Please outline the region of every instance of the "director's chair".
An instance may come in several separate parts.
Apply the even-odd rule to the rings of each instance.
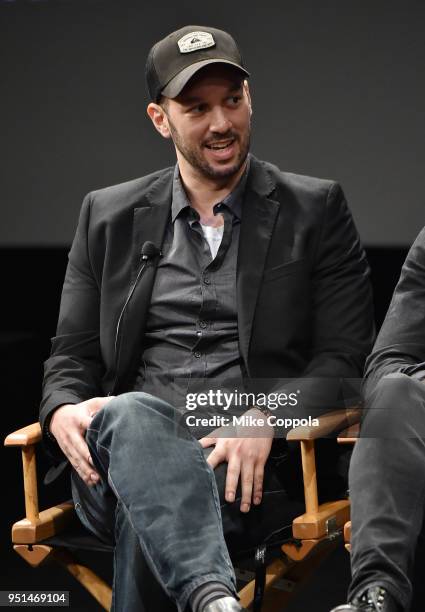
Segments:
[[[361,410],[358,406],[328,413],[319,418],[319,425],[294,428],[288,433],[287,440],[300,442],[304,489],[305,513],[295,518],[292,524],[292,539],[280,547],[279,556],[267,564],[263,549],[257,549],[255,580],[250,571],[235,569],[242,586],[239,593],[242,606],[252,611],[275,612],[283,610],[298,589],[342,539],[344,525],[349,521],[349,500],[343,499],[319,504],[316,473],[315,440],[319,438],[333,437],[340,432],[338,440],[347,441],[356,435],[356,425],[360,419]],[[76,517],[72,500],[41,511],[39,511],[36,464],[36,445],[41,439],[41,429],[37,422],[10,434],[5,440],[5,446],[21,446],[26,517],[12,525],[12,539],[14,550],[34,568],[52,559],[66,568],[97,601],[106,611],[111,607],[111,587],[78,559],[75,552],[79,550],[112,551],[112,547],[106,545],[87,532]]]

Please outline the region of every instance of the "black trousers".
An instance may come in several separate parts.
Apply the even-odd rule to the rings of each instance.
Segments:
[[[384,586],[406,610],[409,606],[412,595],[412,576],[416,545],[423,526],[425,502],[425,384],[402,374],[384,376],[367,398],[360,438],[355,445],[350,466],[349,481],[351,504],[352,530],[351,546],[352,581],[349,592],[349,598],[365,586],[378,583]]]

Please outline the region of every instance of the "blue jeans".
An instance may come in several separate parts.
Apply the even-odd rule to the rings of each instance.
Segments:
[[[88,487],[72,470],[72,491],[77,512],[82,523],[101,539],[115,545],[112,610],[117,611],[162,611],[185,610],[191,593],[202,584],[212,581],[223,583],[236,596],[235,577],[223,531],[230,547],[252,548],[279,527],[290,526],[293,518],[304,511],[299,474],[288,469],[286,454],[272,452],[265,469],[263,503],[246,514],[240,513],[240,487],[234,504],[224,502],[224,489],[227,465],[222,464],[213,471],[205,459],[212,449],[203,449],[186,427],[180,424],[177,411],[166,402],[145,393],[130,392],[113,399],[95,415],[86,435],[94,465],[101,478],[98,484]]]

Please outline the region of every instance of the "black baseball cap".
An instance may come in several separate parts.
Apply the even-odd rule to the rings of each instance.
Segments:
[[[241,54],[232,36],[226,32],[215,28],[200,26],[190,25],[177,30],[155,44],[149,52],[146,65],[146,81],[151,100],[158,102],[162,95],[171,98],[177,97],[192,76],[199,70],[212,63],[223,63],[236,67],[244,76],[249,77],[249,72],[244,68]]]

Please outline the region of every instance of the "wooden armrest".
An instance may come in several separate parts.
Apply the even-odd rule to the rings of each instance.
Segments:
[[[319,537],[324,531],[326,523],[331,516],[333,520],[337,514],[340,522],[347,519],[346,513],[349,507],[347,501],[335,502],[341,506],[335,514],[330,515],[328,511],[319,510],[316,471],[314,440],[320,438],[334,434],[360,421],[361,409],[358,405],[349,408],[333,411],[322,415],[317,419],[319,423],[314,426],[302,426],[294,428],[288,432],[287,441],[300,441],[302,461],[304,492],[306,512],[300,520],[300,526],[294,521],[293,528],[293,533],[298,533],[297,538],[305,533],[305,537]],[[314,521],[305,521],[306,517],[314,517]],[[335,509],[332,505],[332,514]],[[310,523],[309,529],[305,526]]]
[[[20,429],[8,435],[5,440],[4,443],[5,446],[17,446],[26,447],[40,442],[42,437],[40,424],[37,422]]]
[[[360,431],[360,423],[355,423],[339,433],[337,440],[339,444],[354,444],[359,437]]]
[[[73,504],[69,502],[39,512],[38,504],[36,460],[36,451],[35,444],[42,440],[41,425],[37,422],[20,429],[8,435],[4,442],[5,446],[20,446],[22,451],[26,518],[14,524],[12,528],[12,539],[15,544],[32,544],[59,533],[72,519],[75,514]]]
[[[351,541],[351,521],[348,521],[344,526],[344,540],[346,544],[349,544]]]
[[[355,423],[360,422],[361,412],[361,408],[357,406],[334,411],[324,414],[317,418],[319,425],[301,426],[294,428],[287,433],[287,440],[293,441],[312,440],[328,436],[337,433]]]
[[[40,441],[42,436],[40,424],[37,422],[16,431],[8,435],[4,442],[5,446],[17,446],[21,447],[22,454],[23,470],[26,516],[26,520],[33,524],[39,520],[37,480],[35,448],[35,444]]]
[[[12,541],[16,544],[33,544],[40,541],[58,534],[72,521],[75,516],[74,505],[70,502],[66,502],[40,512],[35,520],[31,521],[27,518],[15,523],[12,528]]]

